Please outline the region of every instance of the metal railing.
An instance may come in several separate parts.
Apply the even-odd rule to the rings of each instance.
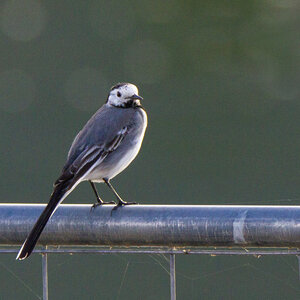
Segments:
[[[43,299],[48,299],[47,253],[97,253],[101,254],[122,253],[161,253],[170,255],[170,294],[172,300],[176,299],[175,255],[182,254],[231,255],[296,255],[299,262],[300,252],[297,247],[300,247],[300,206],[197,206],[175,205],[141,205],[118,207],[107,205],[91,209],[91,205],[60,205],[43,232],[39,241],[40,248],[35,249],[34,253],[42,253]],[[45,206],[41,204],[32,205],[26,204],[0,204],[0,253],[17,253],[18,249],[10,247],[22,244],[24,240]],[[210,250],[206,247],[217,247]],[[235,247],[230,249],[225,247]]]

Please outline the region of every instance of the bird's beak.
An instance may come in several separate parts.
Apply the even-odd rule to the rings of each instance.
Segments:
[[[137,100],[142,100],[144,99],[140,96],[135,94],[130,97],[132,100],[139,99]]]

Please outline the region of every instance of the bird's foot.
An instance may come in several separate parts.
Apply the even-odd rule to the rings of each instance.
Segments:
[[[138,205],[138,203],[136,202],[127,202],[123,200],[119,199],[119,201],[117,205],[113,207],[115,208],[112,209],[112,212],[117,210],[119,208],[123,206],[132,205]]]
[[[115,204],[113,205],[117,204],[113,201],[106,202],[102,201],[99,201],[95,203],[91,206],[91,210],[93,210],[97,207],[102,205],[106,205]]]
[[[117,206],[121,206],[132,205],[139,204],[136,202],[127,202],[123,200],[119,200],[118,204],[117,205]]]

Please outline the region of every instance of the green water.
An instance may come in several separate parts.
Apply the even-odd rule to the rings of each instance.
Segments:
[[[149,118],[149,125],[141,152],[133,164],[113,181],[124,200],[155,204],[300,204],[300,175],[299,30],[299,2],[293,0],[245,1],[224,2],[219,1],[40,1],[3,1],[0,5],[0,50],[1,202],[46,203],[52,190],[52,184],[58,176],[73,138],[96,109],[105,102],[110,86],[120,81],[134,82],[139,87]],[[169,299],[168,257],[143,255],[51,255],[49,259],[49,299]],[[295,257],[233,257],[177,256],[177,299],[298,299],[300,295],[297,261]],[[38,254],[23,262],[16,262],[13,255],[0,255],[0,299],[39,299],[41,295],[41,259]],[[83,182],[67,199],[65,203],[93,203],[95,198],[88,184]],[[111,200],[111,195],[104,186],[99,186],[104,200]]]

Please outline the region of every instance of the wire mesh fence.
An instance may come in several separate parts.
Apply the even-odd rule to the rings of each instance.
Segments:
[[[113,254],[160,254],[169,256],[170,300],[176,299],[176,279],[175,256],[180,255],[201,255],[266,256],[274,255],[285,256],[296,256],[299,264],[300,251],[298,248],[300,244],[300,207],[296,206],[150,206],[125,207],[113,212],[112,208],[108,206],[91,211],[89,205],[61,205],[47,226],[41,238],[41,244],[33,251],[42,255],[42,271],[43,299],[48,299],[48,256],[62,254],[96,254],[100,255]],[[28,232],[33,225],[44,205],[21,205],[1,204],[0,209],[0,254],[18,253],[18,246],[25,239]]]
[[[118,248],[96,247],[45,247],[34,250],[34,253],[41,254],[42,276],[43,300],[48,300],[48,257],[50,253],[55,255],[62,254],[96,254],[100,255],[117,254],[160,254],[169,255],[170,297],[171,300],[176,300],[176,274],[175,259],[176,255],[209,255],[213,256],[220,255],[247,256],[263,256],[267,255],[294,256],[298,258],[299,281],[300,279],[300,250],[296,248],[292,249],[284,248],[280,249],[266,248],[238,248],[234,249],[222,248],[172,248],[146,247]],[[0,247],[0,254],[6,254],[17,253],[19,249],[15,247]]]

